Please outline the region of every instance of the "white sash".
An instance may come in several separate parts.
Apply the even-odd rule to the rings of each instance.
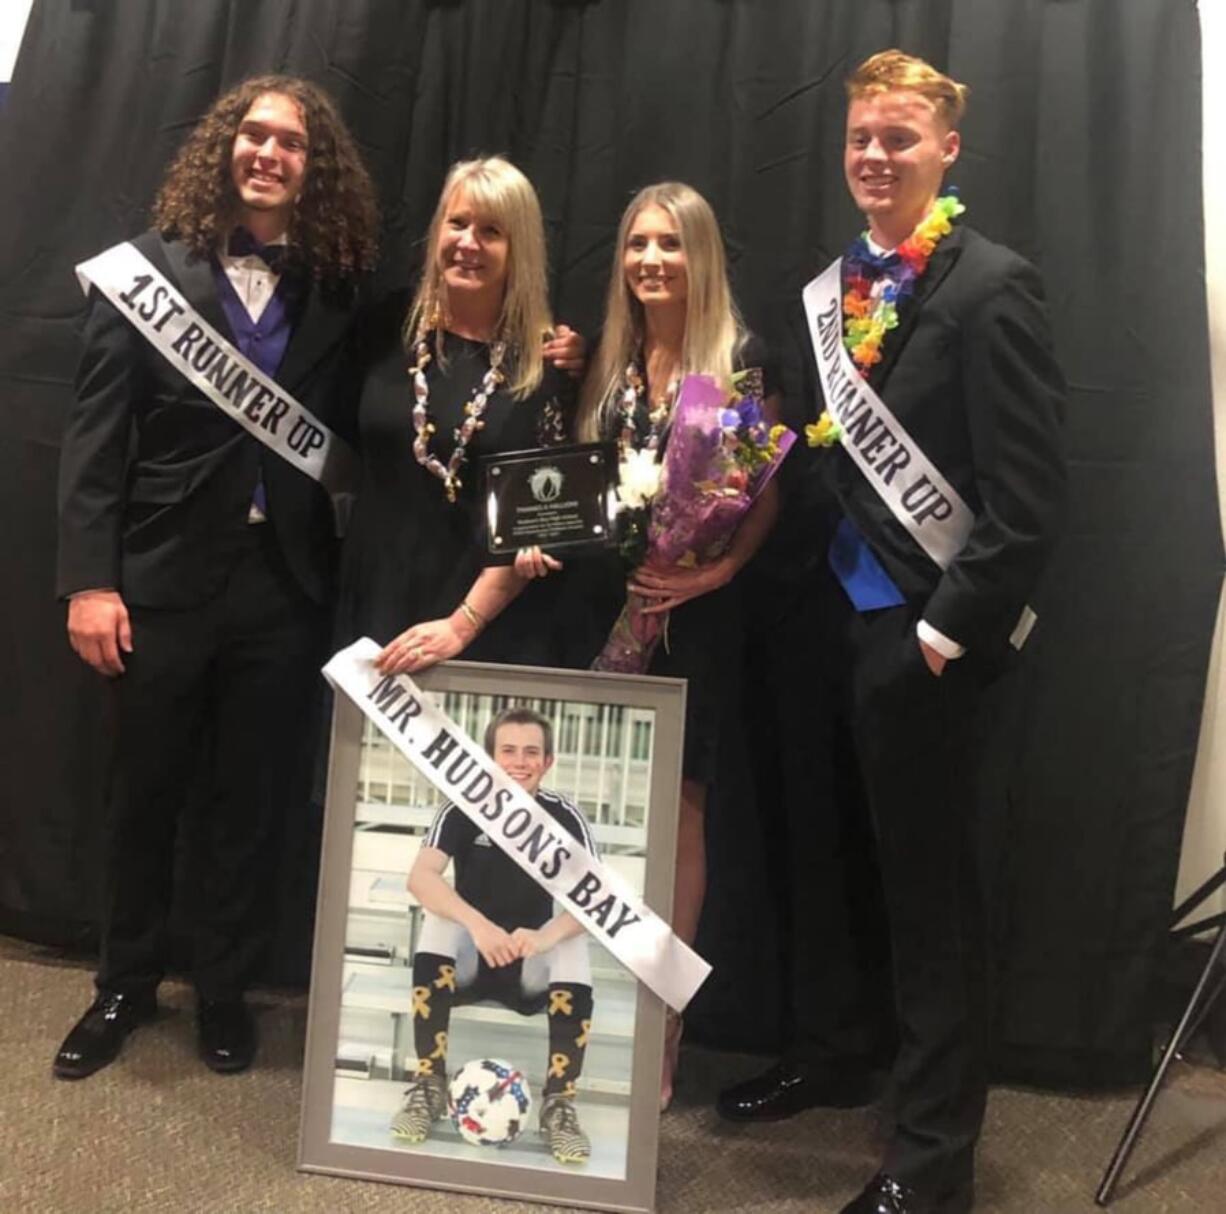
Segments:
[[[372,665],[381,647],[366,637],[334,655],[322,671],[332,685],[345,693],[408,760],[491,840],[666,1003],[681,1012],[709,974],[712,967],[683,943],[657,915],[646,907],[620,876],[591,855],[464,733],[408,675],[382,676]]]
[[[130,242],[124,242],[75,267],[79,283],[87,295],[91,284],[107,297],[159,353],[213,403],[268,448],[321,485],[330,494],[341,531],[358,481],[358,459],[350,447],[273,380],[259,369],[199,315],[178,290]]]
[[[827,410],[843,429],[842,445],[878,495],[926,553],[944,571],[964,545],[974,522],[973,512],[892,414],[889,408],[857,370],[843,343],[841,259],[804,287],[803,298],[809,335],[812,342]]]
[[[841,257],[803,289],[803,304],[827,410],[843,429],[841,443],[877,494],[935,564],[944,571],[963,548],[973,526],[975,515],[858,371],[843,342]],[[1023,647],[1037,618],[1031,607],[1025,605],[1008,641],[1017,651]]]

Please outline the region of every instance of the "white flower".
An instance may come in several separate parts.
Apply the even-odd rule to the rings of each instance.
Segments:
[[[637,509],[648,504],[659,491],[663,467],[656,461],[656,451],[645,449],[627,452],[619,465],[619,481],[616,492],[621,508]]]

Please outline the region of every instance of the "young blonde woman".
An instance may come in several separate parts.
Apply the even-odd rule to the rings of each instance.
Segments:
[[[562,328],[554,339],[547,293],[545,240],[540,205],[531,183],[508,161],[494,157],[457,163],[446,178],[426,239],[426,263],[411,303],[402,296],[386,300],[368,326],[358,358],[365,369],[358,412],[364,476],[347,537],[342,568],[339,626],[342,639],[368,635],[386,644],[378,663],[384,671],[414,671],[459,654],[479,660],[552,664],[551,629],[541,622],[554,588],[537,587],[521,600],[525,580],[511,568],[484,564],[478,460],[484,455],[557,443],[564,437],[574,381],[560,368],[582,366],[582,341]]]
[[[620,222],[607,297],[604,333],[583,385],[577,425],[578,438],[616,440],[624,449],[652,446],[662,453],[667,443],[672,407],[680,381],[690,373],[706,374],[729,386],[734,371],[756,366],[764,372],[767,414],[777,414],[775,387],[762,344],[744,330],[729,288],[723,243],[715,213],[699,193],[684,183],[668,182],[645,187],[632,199]],[[595,617],[589,643],[598,652],[629,590],[652,601],[652,610],[669,612],[667,640],[656,649],[648,672],[687,679],[686,730],[672,927],[683,940],[694,942],[706,889],[705,812],[708,787],[715,778],[719,730],[729,672],[737,659],[737,609],[728,585],[771,529],[777,509],[776,489],[772,481],[743,520],[723,556],[695,568],[666,567],[649,561],[629,575],[613,568],[602,592],[588,568],[580,609]],[[680,1019],[670,1021],[661,1096],[665,1107],[671,1098],[681,1032]],[[558,564],[539,555],[516,562],[523,575],[542,574]]]

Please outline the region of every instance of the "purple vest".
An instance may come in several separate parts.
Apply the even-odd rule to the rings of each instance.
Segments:
[[[282,275],[276,289],[257,322],[253,322],[220,263],[214,259],[212,266],[220,304],[234,336],[237,349],[267,375],[274,378],[284,357],[294,325],[294,318],[286,276]]]
[[[274,379],[284,358],[296,319],[296,291],[290,277],[283,274],[258,321],[253,321],[219,262],[214,257],[212,267],[219,300],[239,351],[267,375]],[[269,509],[262,471],[253,490],[252,504],[266,517]]]

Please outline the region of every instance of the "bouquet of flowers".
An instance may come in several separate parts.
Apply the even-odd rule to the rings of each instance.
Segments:
[[[769,425],[763,414],[761,374],[756,369],[734,377],[734,392],[730,399],[711,377],[688,375],[678,391],[662,465],[653,449],[626,452],[621,464],[617,494],[623,510],[621,550],[634,568],[648,560],[658,564],[695,567],[717,559],[727,548],[740,522],[776,470],[795,437],[784,425]],[[592,669],[628,673],[644,673],[666,628],[668,613],[643,613],[650,601],[631,593]]]

